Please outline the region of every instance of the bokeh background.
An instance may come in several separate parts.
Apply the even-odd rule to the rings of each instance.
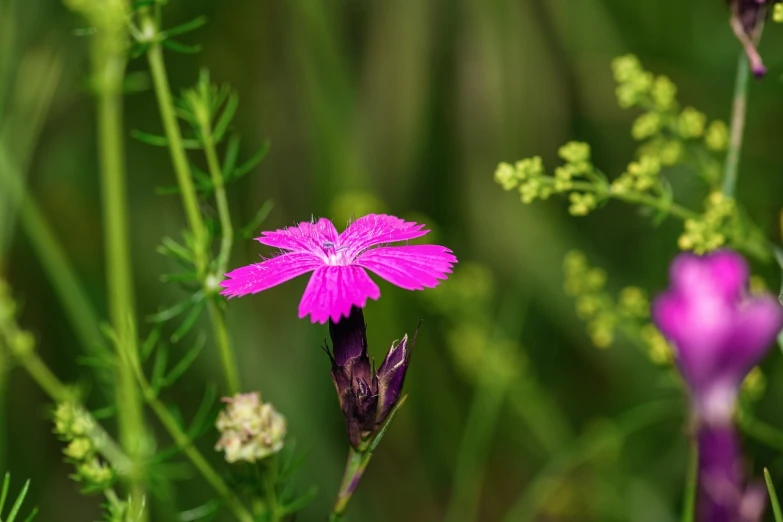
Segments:
[[[209,24],[183,39],[204,46],[199,55],[166,54],[171,81],[176,90],[193,85],[202,66],[238,91],[241,105],[234,125],[247,151],[268,139],[272,148],[261,165],[228,189],[234,222],[245,223],[269,200],[274,205],[261,229],[277,228],[322,215],[343,224],[352,216],[380,210],[428,223],[432,241],[451,247],[462,262],[454,279],[454,294],[415,295],[381,283],[383,297],[366,308],[371,352],[379,359],[390,344],[424,320],[406,386],[410,397],[373,460],[349,510],[349,521],[656,521],[679,520],[688,457],[686,401],[668,369],[656,366],[621,337],[609,350],[596,350],[563,287],[562,256],[578,247],[609,274],[610,289],[637,284],[653,294],[663,288],[681,224],[673,219],[656,226],[629,206],[614,202],[584,218],[572,218],[561,199],[522,205],[515,193],[506,193],[491,179],[497,163],[538,154],[553,168],[558,146],[573,138],[591,143],[596,164],[608,173],[620,174],[635,153],[629,127],[637,113],[617,108],[610,65],[612,57],[635,52],[649,70],[670,76],[679,87],[679,99],[715,118],[728,119],[739,46],[728,27],[724,1],[530,0],[172,0],[164,13],[166,27],[206,14]],[[21,156],[30,194],[51,224],[101,316],[106,314],[100,198],[93,102],[87,87],[89,37],[82,21],[55,0],[3,0],[0,12],[0,86],[5,150]],[[244,388],[258,390],[289,418],[289,436],[308,457],[296,480],[303,491],[315,483],[319,496],[296,520],[323,521],[339,484],[347,448],[344,426],[330,379],[328,359],[320,349],[328,330],[295,317],[306,277],[278,288],[229,303],[229,326],[238,350]],[[52,522],[98,519],[100,498],[79,495],[49,421],[49,401],[26,374],[3,363],[0,468],[33,481],[29,501],[40,506],[39,520]],[[183,297],[182,291],[158,279],[173,266],[155,251],[163,235],[177,236],[186,224],[178,197],[157,195],[154,188],[175,183],[168,153],[127,138],[133,264],[139,318]],[[752,85],[738,196],[771,237],[778,239],[783,190],[780,122],[783,117],[781,29],[770,23],[761,47],[771,74]],[[0,267],[23,307],[21,324],[35,333],[42,355],[63,380],[96,386],[90,370],[77,362],[83,351],[27,236],[6,213]],[[128,68],[136,91],[126,97],[126,130],[162,131],[144,60],[134,60]],[[220,382],[218,357],[210,341],[191,372],[164,398],[192,416],[207,381]],[[768,423],[783,427],[783,360],[776,350],[764,365],[768,387],[755,409]],[[749,464],[757,475],[763,465],[783,479],[783,463],[777,451],[748,440]],[[175,484],[181,508],[197,506],[210,492],[192,472]],[[237,241],[230,265],[245,265],[271,252],[251,240]],[[671,175],[678,199],[697,204],[705,194],[697,181]],[[753,267],[774,288],[780,280],[773,266]],[[220,467],[220,456],[210,450],[217,432],[207,434],[199,444]],[[474,323],[493,333],[489,339],[469,327]],[[91,407],[103,406],[100,392],[90,395]],[[47,89],[53,92],[51,105],[41,106]],[[206,317],[196,330],[210,332]]]

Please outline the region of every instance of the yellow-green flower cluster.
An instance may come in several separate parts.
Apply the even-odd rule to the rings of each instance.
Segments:
[[[619,84],[616,89],[616,93],[619,105],[624,108],[628,108],[642,104],[646,102],[650,99],[655,79],[653,75],[643,69],[637,57],[629,54],[617,58],[613,60],[612,65],[615,81]]]
[[[553,192],[551,180],[545,174],[542,161],[539,155],[531,158],[520,160],[513,166],[507,163],[501,163],[495,171],[495,180],[506,190],[518,189],[523,203],[530,203],[537,199],[547,199]]]
[[[586,215],[598,205],[606,193],[606,184],[596,172],[590,160],[590,146],[586,143],[573,141],[561,146],[557,153],[566,162],[555,169],[554,176],[547,175],[539,156],[521,160],[514,165],[502,162],[495,171],[495,180],[506,190],[518,189],[523,203],[530,203],[537,199],[546,199],[554,193],[569,193],[569,212],[576,216]]]
[[[224,451],[226,461],[230,463],[244,461],[252,463],[265,458],[283,449],[287,428],[286,419],[269,403],[263,403],[258,392],[239,394],[222,399],[228,405],[219,414],[216,425],[217,429],[221,432],[221,437],[214,449]]]
[[[88,412],[74,402],[64,402],[58,405],[54,413],[55,432],[60,438],[69,443],[63,451],[67,460],[75,465],[76,473],[73,477],[78,481],[84,483],[90,490],[104,490],[110,487],[114,480],[116,475],[113,469],[98,458],[98,450],[95,444],[94,435],[96,431],[96,425],[94,420]]]
[[[717,151],[725,150],[727,142],[727,128],[724,122],[716,120],[707,125],[707,116],[693,107],[686,107],[680,111],[676,96],[677,88],[667,76],[656,76],[643,69],[638,59],[632,55],[625,55],[614,60],[612,66],[618,86],[616,91],[619,105],[623,108],[639,107],[646,111],[634,121],[631,133],[634,139],[644,142],[639,149],[639,154],[657,157],[662,165],[670,166],[688,162],[707,171],[703,175],[709,179],[714,178],[713,171],[717,162],[714,158],[692,152],[684,145],[695,140],[704,139],[704,144],[708,150]]]
[[[698,254],[703,254],[717,249],[723,246],[727,240],[727,235],[731,235],[731,229],[738,216],[734,200],[725,196],[722,192],[717,191],[710,194],[705,203],[705,212],[697,218],[685,220],[684,231],[679,238],[678,245],[682,250],[691,250]]]
[[[773,17],[773,21],[779,23],[783,23],[783,4],[778,3],[774,5],[772,19]]]
[[[611,187],[611,191],[616,194],[624,194],[630,192],[645,192],[660,187],[660,180],[661,162],[659,158],[651,155],[644,155],[638,161],[630,163],[624,173],[612,182]]]
[[[607,348],[612,345],[618,332],[640,342],[645,348],[650,359],[657,364],[668,364],[672,359],[671,350],[667,342],[653,324],[649,322],[650,304],[646,292],[640,288],[631,286],[621,289],[615,300],[606,290],[606,273],[601,269],[590,266],[584,254],[578,251],[571,251],[565,256],[563,264],[565,278],[564,282],[565,292],[575,298],[576,310],[579,317],[587,321],[588,332],[594,345],[600,348]]]

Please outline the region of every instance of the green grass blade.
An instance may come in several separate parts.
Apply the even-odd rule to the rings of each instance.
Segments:
[[[780,505],[772,479],[768,469],[765,466],[764,470],[764,474],[765,480],[769,494],[773,512],[775,522],[783,522],[783,511],[782,513]]]
[[[14,522],[28,491],[30,484],[30,480],[27,480],[24,485],[15,502],[5,522]]]

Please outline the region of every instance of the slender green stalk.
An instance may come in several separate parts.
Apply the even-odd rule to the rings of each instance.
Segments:
[[[157,40],[158,28],[155,18],[148,10],[141,15],[142,34],[153,35],[147,55],[152,75],[162,120],[185,211],[194,241],[194,254],[197,273],[209,302],[209,310],[215,337],[219,350],[228,392],[232,394],[237,393],[240,387],[236,360],[227,331],[224,314],[213,300],[213,296],[218,288],[218,277],[208,273],[209,257],[207,246],[207,232],[199,208],[197,195],[190,167],[188,162],[174,108],[173,100],[166,72],[162,48]],[[223,235],[219,260],[220,276],[224,273],[233,238],[233,232],[223,186],[223,180],[211,136],[211,131],[207,131],[212,146],[206,149],[210,171],[215,181],[217,199]]]
[[[738,174],[738,170],[742,147],[747,107],[747,91],[749,80],[749,63],[744,50],[740,55],[738,62],[736,77],[730,131],[730,138],[724,171],[723,184],[723,193],[730,197],[734,196]]]
[[[189,226],[193,235],[195,260],[198,274],[201,281],[205,277],[207,266],[206,238],[207,234],[203,219],[199,209],[198,199],[176,116],[171,92],[166,71],[162,48],[159,42],[153,40],[150,44],[147,55],[164,130],[169,143],[169,149],[182,200]],[[142,13],[141,26],[142,34],[149,35],[153,38],[157,38],[158,28],[155,19],[149,12]]]
[[[181,428],[176,419],[159,399],[155,391],[146,379],[137,363],[132,363],[136,370],[136,376],[144,397],[147,402],[173,440],[188,458],[207,482],[222,498],[226,505],[240,522],[254,522],[253,516],[201,453],[193,444],[192,440]]]
[[[346,510],[353,493],[369,463],[372,455],[371,451],[358,451],[353,448],[350,448],[347,462],[345,470],[334,506],[329,519],[330,522],[337,522],[341,520]]]
[[[213,297],[208,297],[208,309],[221,359],[226,385],[227,391],[231,396],[240,392],[239,378],[237,369],[236,360],[232,347],[226,324],[224,311],[220,307]]]
[[[329,520],[331,522],[339,522],[342,518],[355,491],[370,461],[375,450],[387,432],[398,412],[406,401],[408,396],[404,394],[393,408],[384,424],[375,437],[357,449],[350,447],[348,459],[343,477]]]
[[[106,254],[107,287],[111,324],[119,340],[117,350],[135,350],[135,332],[132,327],[134,314],[134,302],[130,254],[123,125],[123,86],[126,63],[125,44],[127,36],[120,17],[127,16],[126,6],[119,0],[87,15],[99,26],[92,48],[93,81],[97,94],[98,141]],[[132,511],[144,514],[145,478],[140,462],[144,459],[143,446],[146,439],[142,406],[132,369],[124,362],[129,358],[121,356],[117,367],[117,392],[119,437],[123,447],[135,464],[133,468],[135,473],[130,478]]]
[[[623,201],[627,203],[639,204],[657,210],[668,213],[682,220],[698,218],[699,214],[691,210],[676,203],[667,201],[663,199],[635,192],[631,192],[617,193],[609,191],[608,187],[584,181],[574,181],[571,185],[573,189],[584,192],[591,192],[603,197],[609,197]],[[554,183],[554,180],[543,178],[547,182]]]
[[[683,507],[681,518],[681,522],[694,522],[698,480],[698,466],[699,460],[697,443],[694,440],[691,444],[686,477],[686,484]]]
[[[783,513],[781,509],[779,501],[769,470],[765,467],[763,471],[772,507],[775,522],[783,522]]]
[[[221,242],[219,254],[217,258],[217,273],[222,274],[226,272],[233,241],[234,234],[225,188],[224,175],[219,163],[211,127],[208,120],[201,119],[200,125],[204,142],[204,149],[210,174],[214,187],[219,219],[221,226]]]
[[[208,113],[204,116],[199,118],[204,144],[204,150],[206,155],[209,171],[213,182],[221,227],[221,243],[216,265],[216,273],[220,275],[226,273],[234,235],[224,183],[224,175],[219,163]],[[209,312],[222,362],[228,393],[233,395],[240,392],[239,379],[237,369],[236,358],[232,348],[225,321],[225,315],[223,309],[210,297],[208,301]]]

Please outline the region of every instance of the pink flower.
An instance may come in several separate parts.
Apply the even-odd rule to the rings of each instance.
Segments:
[[[392,215],[368,214],[349,224],[345,231],[339,234],[330,220],[323,218],[314,223],[304,222],[295,227],[264,233],[256,240],[263,244],[282,249],[281,254],[258,263],[239,268],[227,274],[228,278],[221,283],[224,288],[221,294],[231,297],[257,293],[309,272],[313,272],[299,306],[299,318],[310,315],[312,322],[324,323],[330,318],[334,323],[349,315],[352,306],[363,308],[369,298],[376,300],[380,297],[380,289],[368,275],[365,269],[404,289],[417,290],[434,287],[447,277],[457,259],[448,248],[436,245],[417,245],[385,246],[386,244],[405,241],[425,235],[424,225],[405,221]]]

